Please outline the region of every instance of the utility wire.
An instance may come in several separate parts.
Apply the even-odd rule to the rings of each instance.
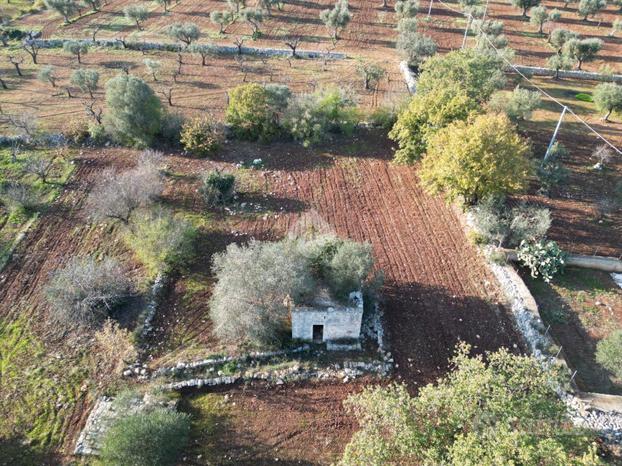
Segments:
[[[492,42],[486,33],[483,33],[481,25],[478,25],[471,13],[466,13],[456,9],[446,3],[442,0],[436,0],[452,11],[463,15],[470,19],[471,26],[475,25],[476,29],[479,29],[480,34],[490,45],[501,59],[505,62],[520,76],[529,83],[536,89],[548,98],[563,108],[580,122],[605,143],[620,155],[622,155],[622,151],[613,144],[605,137],[602,135],[588,123],[575,113],[571,108],[564,104],[544,90],[530,79],[523,73],[510,61],[503,54]]]

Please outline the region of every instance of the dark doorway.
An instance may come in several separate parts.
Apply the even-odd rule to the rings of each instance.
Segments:
[[[316,342],[322,342],[323,340],[323,330],[324,326],[322,325],[313,325],[313,341]]]

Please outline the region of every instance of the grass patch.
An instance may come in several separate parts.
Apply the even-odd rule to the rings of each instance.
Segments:
[[[2,380],[2,396],[0,400],[0,438],[23,438],[32,448],[33,452],[40,452],[59,446],[62,439],[63,425],[80,394],[80,388],[88,373],[78,365],[52,355],[37,336],[32,331],[26,319],[20,318],[14,321],[0,321],[0,380]]]
[[[211,393],[206,394],[198,394],[182,398],[180,402],[180,409],[190,415],[192,419],[190,436],[191,440],[191,445],[188,449],[188,456],[195,456],[202,455],[202,460],[207,464],[216,464],[220,457],[217,454],[220,436],[226,427],[229,413],[229,409],[222,395]]]

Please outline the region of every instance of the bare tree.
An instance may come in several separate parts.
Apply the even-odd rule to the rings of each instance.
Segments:
[[[241,55],[242,53],[242,49],[245,39],[241,37],[236,37],[234,40],[234,45],[236,46],[238,55]]]
[[[95,119],[96,122],[101,125],[102,124],[103,110],[101,107],[95,109],[96,100],[92,100],[91,102],[85,102],[84,105],[85,110],[88,116],[90,116]]]
[[[120,221],[127,226],[132,215],[136,210],[149,204],[162,192],[163,187],[162,176],[158,168],[160,155],[151,151],[145,151],[141,157],[136,167],[127,171],[119,173],[112,170],[105,170],[87,200],[87,206],[92,218],[96,220],[113,219]]]
[[[164,89],[159,92],[164,96],[167,101],[169,106],[173,106],[172,97],[173,91],[173,87],[168,87]]]
[[[74,257],[65,266],[54,271],[46,288],[46,295],[52,307],[52,320],[59,324],[72,327],[79,326],[93,327],[99,324],[108,316],[110,311],[131,293],[131,284],[117,261],[111,258],[107,258],[100,262],[91,257]]]
[[[13,212],[21,210],[32,210],[38,205],[39,201],[37,194],[30,185],[19,181],[12,180],[5,184],[0,191],[0,199],[10,212]]]
[[[604,169],[606,165],[612,160],[614,155],[613,152],[607,145],[603,144],[604,145],[600,145],[592,152],[591,157],[597,160],[597,162],[594,166],[595,169],[600,170]]]
[[[94,44],[95,44],[96,40],[96,36],[98,33],[103,27],[103,25],[99,24],[97,24],[93,30],[91,37]]]
[[[22,45],[22,48],[31,56],[33,63],[33,64],[37,64],[37,59],[40,48],[37,44],[35,40],[30,40],[28,41]]]
[[[54,165],[54,159],[51,157],[47,157],[39,155],[33,154],[27,157],[22,168],[24,172],[34,175],[39,179],[45,184],[49,183],[48,182],[48,175],[50,171]]]
[[[23,57],[21,57],[9,56],[9,60],[10,62],[15,68],[18,76],[23,76],[22,72],[21,71],[20,66],[23,62],[24,61]]]
[[[292,53],[292,57],[297,58],[296,50],[303,38],[299,35],[292,35],[294,36],[290,36],[285,42],[285,45],[291,49]]]
[[[236,55],[235,54],[234,59],[240,70],[240,71],[243,75],[243,82],[246,82],[247,76],[249,72],[249,68],[247,65],[247,61],[245,56],[241,55]]]
[[[3,114],[0,121],[12,127],[21,135],[28,139],[32,139],[35,135],[38,128],[38,120],[35,114],[27,112],[17,114]]]

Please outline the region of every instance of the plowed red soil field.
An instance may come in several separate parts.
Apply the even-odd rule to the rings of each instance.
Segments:
[[[512,347],[519,342],[506,309],[500,306],[497,288],[474,247],[469,244],[453,211],[443,200],[426,195],[418,185],[415,168],[391,165],[390,143],[377,132],[370,132],[350,141],[340,140],[331,146],[312,152],[291,144],[276,144],[264,149],[255,145],[231,145],[222,158],[231,162],[261,157],[268,166],[258,182],[261,191],[240,199],[269,207],[256,215],[228,218],[228,230],[218,232],[205,248],[201,268],[193,272],[209,275],[206,265],[214,250],[232,240],[242,240],[252,237],[276,239],[291,231],[300,230],[300,222],[335,231],[338,235],[372,243],[378,268],[384,270],[386,282],[382,290],[383,303],[399,375],[412,386],[433,381],[444,372],[455,345],[460,339],[472,343],[478,351],[493,350],[501,346]],[[171,334],[184,334],[190,343],[192,335],[209,345],[210,325],[208,315],[209,286],[181,306],[184,290],[182,285],[174,290],[178,298],[168,302],[161,315],[161,325]],[[210,166],[209,162],[170,158],[170,164],[176,173],[194,174]],[[192,209],[200,208],[200,203],[189,199],[196,196],[196,185],[191,183],[182,191],[169,194]],[[195,312],[187,315],[188,305]],[[157,335],[154,340],[166,341]]]

